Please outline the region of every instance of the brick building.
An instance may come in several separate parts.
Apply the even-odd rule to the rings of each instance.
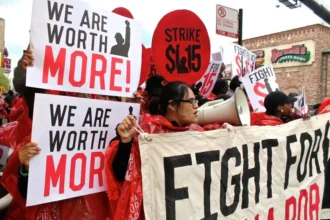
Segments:
[[[267,35],[249,39],[243,41],[243,46],[256,53],[257,55],[257,66],[268,65],[272,65],[276,73],[277,80],[282,91],[286,93],[295,92],[299,94],[301,93],[301,88],[305,86],[307,98],[307,102],[311,104],[319,103],[326,96],[330,97],[330,28],[320,24],[313,25],[286,31]]]

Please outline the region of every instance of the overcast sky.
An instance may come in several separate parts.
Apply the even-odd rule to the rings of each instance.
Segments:
[[[141,21],[144,29],[143,37],[144,45],[150,48],[153,32],[159,20],[167,13],[176,9],[189,9],[196,13],[204,22],[208,30],[211,41],[212,52],[216,52],[220,45],[226,46],[228,43],[233,41],[233,39],[220,36],[216,34],[215,30],[216,22],[215,18],[216,4],[224,5],[235,9],[244,8],[243,38],[245,39],[300,27],[324,22],[319,18],[310,10],[304,6],[298,9],[291,10],[282,5],[277,9],[278,0],[223,0],[219,1],[211,0],[204,1],[198,0],[169,0],[165,1],[155,0],[83,0],[89,2],[97,6],[111,10],[117,7],[126,7],[131,11],[135,19]],[[0,0],[0,16],[5,19],[6,23],[5,36],[5,45],[8,49],[12,63],[12,67],[14,68],[24,49],[27,47],[29,40],[29,31],[31,19],[31,12],[33,0]],[[330,0],[318,0],[324,2],[330,5]]]

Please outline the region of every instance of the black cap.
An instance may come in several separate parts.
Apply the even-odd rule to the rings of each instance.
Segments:
[[[276,91],[270,93],[266,96],[264,101],[264,105],[266,109],[266,112],[270,113],[275,111],[278,106],[282,106],[285,104],[289,104],[293,103],[298,99],[296,98],[290,97],[288,96],[284,93],[280,91]]]
[[[157,74],[153,75],[146,81],[146,86],[145,91],[147,91],[149,95],[154,96],[160,96],[161,94],[162,88],[164,87],[164,83],[165,79],[161,75]]]
[[[288,96],[290,97],[294,97],[293,98],[298,96],[298,94],[294,92],[291,92],[291,94],[290,92]]]

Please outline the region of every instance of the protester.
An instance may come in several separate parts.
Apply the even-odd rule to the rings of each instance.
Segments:
[[[268,94],[265,98],[264,103],[264,107],[266,108],[266,112],[258,113],[253,113],[251,114],[252,118],[251,123],[253,125],[260,125],[258,126],[267,125],[280,125],[284,123],[283,121],[285,118],[289,118],[293,111],[292,110],[292,105],[291,103],[295,102],[297,99],[288,96],[282,92],[280,91],[276,91]]]
[[[330,112],[330,98],[325,98],[322,102],[319,108],[318,109],[318,113],[317,113],[318,115],[323,114]]]
[[[8,119],[8,115],[7,110],[8,106],[9,106],[7,102],[0,96],[0,127],[4,122],[4,120]]]
[[[12,90],[9,90],[7,96],[5,98],[6,103],[8,104],[7,111],[9,113],[12,106],[12,103],[15,98],[14,93]]]
[[[108,193],[111,209],[111,219],[130,219],[130,214],[137,219],[144,219],[142,205],[142,191],[141,163],[140,161],[137,134],[136,130],[138,126],[133,116],[127,116],[117,128],[118,135],[117,140],[112,141],[106,152],[106,164],[105,171],[107,177]],[[192,130],[199,131],[204,131],[201,127],[195,124],[197,121],[197,111],[198,105],[192,90],[185,84],[181,82],[169,82],[162,90],[160,96],[157,100],[158,104],[158,115],[152,115],[146,114],[141,124],[142,130],[148,134],[163,133]],[[128,168],[128,163],[131,164],[133,175],[131,180],[125,179],[125,175]],[[135,213],[130,213],[130,205],[132,201],[138,209]],[[128,194],[123,192],[131,192]]]
[[[29,133],[18,146],[15,152],[8,163],[12,164],[6,171],[14,174],[5,174],[15,180],[12,184],[16,182],[17,185],[6,186],[16,202],[12,203],[7,214],[8,218],[11,216],[17,216],[19,212],[22,216],[19,219],[36,219],[45,214],[45,210],[51,210],[46,219],[105,219],[108,217],[108,206],[105,192],[79,197],[51,203],[47,203],[31,207],[25,207],[25,199],[27,195],[28,169],[30,159],[39,153],[40,151],[36,143],[31,143],[31,127]],[[26,87],[25,82],[21,82],[26,79],[26,68],[33,65],[33,61],[32,50],[27,50],[22,58],[18,63],[19,67],[15,68],[14,80],[17,77],[15,81],[22,96],[25,104],[23,108],[27,110],[30,120],[33,120],[33,105],[36,92],[37,93],[44,93],[48,91]],[[56,94],[60,94],[61,92],[50,91],[50,93]],[[73,95],[81,95],[79,94],[70,94]]]
[[[230,82],[229,89],[227,93],[226,94],[231,96],[235,95],[235,92],[237,88],[243,88],[243,84],[242,83],[239,79],[238,75],[237,75],[235,76],[234,76]]]
[[[161,92],[163,88],[167,83],[164,78],[164,77],[158,74],[155,74],[148,78],[146,82],[146,87],[143,94],[143,102],[141,106],[141,112],[140,116],[142,117],[145,113],[149,113],[153,114],[157,113],[158,105],[158,103],[154,101],[161,95]]]
[[[217,79],[217,80],[213,88],[212,93],[213,94],[216,96],[223,94],[226,94],[227,93],[229,89],[228,88],[228,84],[227,80],[221,79]]]

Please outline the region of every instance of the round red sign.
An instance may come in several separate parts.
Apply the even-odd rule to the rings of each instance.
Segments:
[[[157,72],[162,75],[168,82],[173,81],[182,81],[190,85],[191,85],[198,81],[203,75],[208,67],[210,59],[210,41],[206,27],[200,18],[194,13],[188,10],[176,10],[165,15],[158,24],[153,35],[152,44],[152,53],[154,61],[156,65]]]

